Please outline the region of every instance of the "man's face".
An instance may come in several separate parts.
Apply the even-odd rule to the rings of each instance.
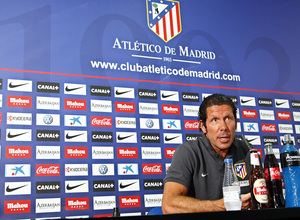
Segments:
[[[206,128],[203,122],[200,121],[200,125],[202,130],[206,135],[212,146],[217,153],[221,153],[222,152],[227,153],[234,139],[237,123],[232,110],[231,106],[225,104],[223,105],[214,105],[206,109],[207,113]]]

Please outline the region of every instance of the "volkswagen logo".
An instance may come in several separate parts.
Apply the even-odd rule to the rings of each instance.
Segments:
[[[50,115],[45,115],[43,118],[43,122],[46,124],[52,124],[53,120],[53,117]]]

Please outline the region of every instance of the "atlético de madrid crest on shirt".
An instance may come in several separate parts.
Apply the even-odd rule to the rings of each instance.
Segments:
[[[167,43],[169,41],[180,33],[182,28],[181,25],[180,7],[178,1],[166,0],[147,0],[147,11],[148,25],[151,30],[155,33],[163,40]]]
[[[235,171],[237,176],[243,179],[247,176],[247,174],[246,163],[244,162],[242,163],[238,163],[234,165]]]

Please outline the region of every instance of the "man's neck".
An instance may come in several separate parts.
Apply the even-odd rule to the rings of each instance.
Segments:
[[[217,149],[219,148],[215,149],[213,146],[214,151],[219,154],[222,158],[224,160],[226,157],[229,151],[229,149],[223,150]]]

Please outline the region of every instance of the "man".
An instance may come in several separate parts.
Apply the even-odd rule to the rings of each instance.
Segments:
[[[249,149],[244,142],[235,139],[235,131],[237,126],[236,107],[230,98],[221,94],[214,94],[204,99],[199,109],[199,128],[203,133],[198,140],[187,142],[179,146],[176,150],[166,177],[164,181],[164,190],[162,204],[162,209],[165,214],[170,213],[205,212],[214,211],[225,211],[222,189],[222,185],[224,172],[223,160],[227,157],[233,158],[234,163],[241,160],[244,160]],[[249,193],[241,195],[242,203],[242,209],[247,209],[249,206],[251,195]]]

